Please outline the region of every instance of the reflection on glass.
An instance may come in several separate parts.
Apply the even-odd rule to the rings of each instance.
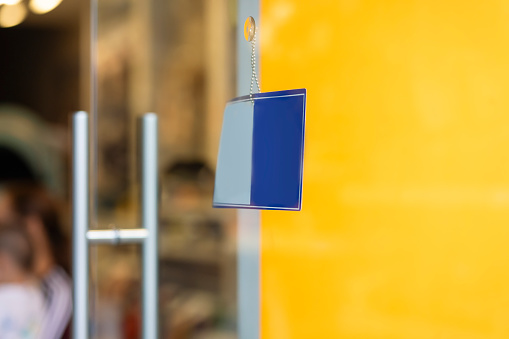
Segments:
[[[97,53],[98,83],[97,145],[98,227],[139,228],[139,180],[137,117],[146,112],[156,112],[159,118],[159,165],[160,185],[159,278],[160,338],[236,338],[236,269],[235,216],[233,210],[216,210],[212,208],[213,178],[224,102],[233,96],[235,21],[235,9],[232,1],[222,1],[212,5],[208,1],[164,0],[99,0]],[[140,300],[141,279],[140,248],[134,245],[96,246],[91,249],[92,317],[91,334],[93,338],[139,338],[141,325]]]

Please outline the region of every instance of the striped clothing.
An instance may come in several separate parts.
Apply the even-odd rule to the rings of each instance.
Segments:
[[[44,294],[46,307],[46,313],[41,330],[41,339],[60,339],[70,320],[72,309],[72,292],[71,281],[69,277],[61,267],[56,267],[42,279],[42,290]]]

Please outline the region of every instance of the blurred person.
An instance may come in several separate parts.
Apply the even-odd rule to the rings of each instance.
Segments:
[[[69,335],[68,327],[72,310],[72,290],[71,281],[66,271],[68,267],[68,242],[62,230],[58,208],[56,203],[44,188],[35,184],[18,184],[6,185],[0,192],[0,220],[21,220],[33,247],[34,257],[33,266],[33,272],[41,281],[41,288],[44,296],[45,312],[45,318],[42,324],[40,336],[41,339],[58,339]]]
[[[5,339],[36,339],[40,338],[40,331],[44,316],[44,299],[38,281],[32,273],[33,254],[29,239],[22,227],[16,225],[0,226],[0,338]]]
[[[99,339],[110,339],[114,338],[133,339],[137,339],[141,337],[141,304],[139,298],[139,294],[141,290],[141,284],[139,274],[137,270],[133,270],[133,267],[139,267],[137,255],[128,249],[130,246],[122,248],[108,248],[99,254],[105,257],[96,267],[98,273],[97,286],[93,289],[96,294],[96,304],[94,310],[92,337]]]

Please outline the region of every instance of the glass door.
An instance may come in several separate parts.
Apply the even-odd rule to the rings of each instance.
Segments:
[[[215,210],[211,207],[214,173],[224,103],[235,94],[235,65],[236,1],[132,0],[97,0],[92,6],[90,62],[94,65],[87,97],[92,98],[91,131],[91,228],[100,230],[137,229],[141,227],[140,192],[141,163],[139,118],[147,112],[154,112],[158,118],[158,190],[159,212],[158,260],[159,278],[158,284],[159,338],[236,338],[236,224],[234,210]],[[141,338],[142,318],[142,246],[125,243],[90,245],[90,320],[90,338]]]

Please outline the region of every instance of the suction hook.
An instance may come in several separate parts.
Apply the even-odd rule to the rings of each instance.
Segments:
[[[254,18],[251,16],[250,16],[246,19],[244,27],[244,33],[245,39],[249,42],[250,42],[254,39],[256,28],[256,26]]]

